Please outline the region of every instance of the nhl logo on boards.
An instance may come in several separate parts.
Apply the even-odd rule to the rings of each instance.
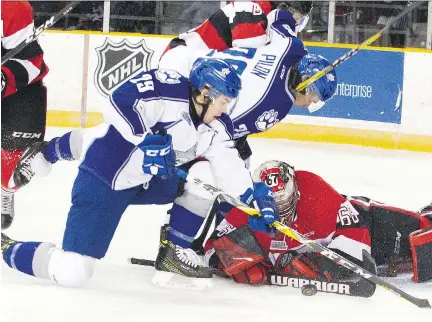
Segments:
[[[116,43],[106,37],[104,44],[96,49],[96,51],[98,58],[98,63],[94,75],[94,82],[97,89],[103,96],[107,97],[118,87],[131,77],[135,76],[138,72],[143,71],[150,70],[152,56],[154,51],[148,48],[144,39],[135,44],[131,44],[127,39],[123,39],[120,43]]]

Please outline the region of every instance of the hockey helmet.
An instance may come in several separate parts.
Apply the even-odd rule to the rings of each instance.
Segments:
[[[331,69],[328,73],[305,88],[305,93],[309,93],[312,95],[316,95],[319,101],[312,104],[315,105],[309,108],[311,112],[319,109],[323,107],[325,102],[332,98],[337,88],[337,78],[335,69]],[[313,75],[322,70],[331,64],[327,59],[320,55],[312,54],[308,54],[303,57],[299,62],[297,66],[296,71],[300,77],[301,81],[304,81],[309,78]]]
[[[301,32],[306,26],[309,20],[309,16],[313,8],[313,1],[270,1],[272,9],[277,9],[286,10],[290,12],[293,16],[297,23],[296,31]]]
[[[297,202],[300,196],[295,179],[294,168],[285,162],[276,160],[271,160],[263,163],[255,170],[252,177],[255,182],[262,182],[272,189],[277,209],[279,214],[280,220],[284,224],[289,225],[297,220],[297,212],[296,214]]]
[[[192,86],[193,87],[199,90],[205,87],[210,91],[209,97],[212,101],[221,94],[232,98],[237,97],[241,88],[241,78],[233,67],[222,59],[206,58],[199,58],[195,63],[191,70],[189,79]]]

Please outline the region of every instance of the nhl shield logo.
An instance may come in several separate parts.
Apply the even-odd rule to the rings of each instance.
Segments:
[[[95,85],[99,92],[105,97],[109,96],[112,92],[114,90],[128,79],[134,76],[141,71],[150,70],[151,60],[154,51],[148,48],[144,40],[142,40],[135,44],[131,44],[127,39],[123,39],[120,43],[114,43],[108,38],[106,38],[104,44],[96,49],[98,57],[98,64],[94,76]]]

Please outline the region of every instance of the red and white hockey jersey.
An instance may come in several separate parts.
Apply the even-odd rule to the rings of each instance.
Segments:
[[[40,81],[48,72],[48,68],[43,59],[43,52],[38,42],[34,40],[20,52],[1,66],[2,74],[6,79],[6,83],[2,78],[2,98],[10,95],[26,87],[30,84]],[[31,35],[34,31],[33,12],[30,3],[26,1],[15,1],[17,2],[1,1],[1,20],[2,24],[1,43],[2,55],[16,47]]]
[[[199,26],[179,35],[179,37],[173,40],[165,51],[165,52],[183,41],[190,49],[201,51],[213,49],[220,51],[233,47],[247,47],[258,48],[265,45],[267,41],[266,33],[267,25],[267,16],[271,10],[271,5],[269,1],[237,2],[233,2],[220,9]]]
[[[364,220],[345,197],[340,194],[318,175],[305,171],[295,171],[295,176],[299,191],[300,197],[297,204],[297,220],[292,224],[292,228],[311,239],[318,240],[326,247],[340,251],[362,261],[362,249],[371,252],[371,240],[369,231]],[[301,244],[285,235],[278,233],[273,238],[268,235],[257,231],[252,231],[265,253],[274,265],[278,256],[288,250],[296,250],[300,252],[306,252],[311,250],[306,246]],[[216,229],[216,235],[220,237],[225,234],[248,223],[248,215],[234,207]],[[209,258],[214,251],[213,246],[214,239],[210,238],[205,245],[206,258]]]

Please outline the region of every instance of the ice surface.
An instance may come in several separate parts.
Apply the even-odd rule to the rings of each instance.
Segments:
[[[409,322],[432,321],[432,310],[421,309],[385,290],[378,288],[374,296],[366,299],[319,293],[312,297],[302,296],[300,290],[281,287],[254,287],[238,285],[215,277],[213,289],[203,291],[167,290],[151,285],[152,268],[129,265],[125,259],[132,256],[151,259],[156,257],[159,227],[163,222],[167,207],[134,206],[129,208],[123,217],[106,257],[98,263],[93,277],[86,287],[81,289],[70,289],[57,286],[51,282],[26,276],[2,264],[1,294],[1,321],[24,322],[165,321],[321,321],[400,321]],[[320,175],[342,193],[364,195],[402,207],[417,209],[432,200],[432,154],[385,150],[349,146],[295,142],[286,140],[250,139],[253,150],[252,169],[267,159],[281,159],[289,162],[298,168],[312,171]],[[46,178],[38,178],[16,195],[16,218],[8,233],[13,238],[21,240],[51,241],[60,244],[70,202],[71,187],[76,173],[77,162],[63,162],[55,165],[50,176]],[[394,283],[415,296],[428,298],[432,302],[432,283],[415,285],[409,281],[409,275],[401,278],[393,279]],[[51,128],[47,131],[50,137],[64,133],[67,129]]]

